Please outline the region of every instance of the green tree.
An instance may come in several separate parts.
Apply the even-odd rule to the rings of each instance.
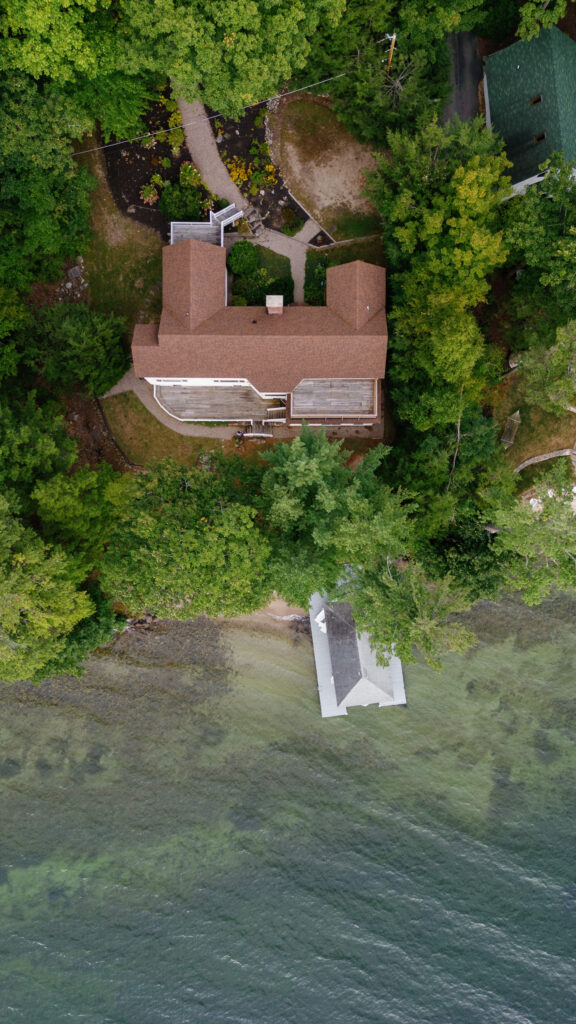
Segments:
[[[65,259],[80,252],[89,232],[89,194],[94,183],[86,172],[78,168],[70,143],[63,133],[63,126],[75,125],[73,134],[80,135],[91,127],[91,121],[56,89],[46,84],[39,84],[22,74],[0,76],[0,223],[0,283],[23,292],[36,278],[52,279],[58,275]]]
[[[522,355],[520,367],[523,395],[529,403],[536,405],[547,413],[561,415],[569,409],[575,412],[574,404],[576,397],[576,321],[571,321],[567,326],[556,331],[556,343],[550,350],[534,347]]]
[[[134,0],[118,0],[113,5],[106,0],[45,0],[40,6],[32,0],[7,0],[0,15],[0,61],[6,69],[23,71],[39,79],[49,78],[63,88],[81,84],[85,106],[95,110],[95,96],[88,96],[90,85],[115,76],[115,87],[126,94],[128,85],[120,85],[121,79],[143,79],[147,76],[169,76],[189,99],[199,95],[214,108],[226,114],[238,114],[240,105],[250,104],[276,92],[279,85],[304,65],[315,32],[320,22],[336,24],[344,7],[344,0],[277,0],[273,5],[263,0],[242,4],[227,0],[187,0],[175,6],[172,0],[157,0],[153,7]],[[108,109],[108,126],[113,122]]]
[[[25,511],[30,509],[29,495],[36,482],[68,470],[74,461],[76,453],[75,443],[66,435],[62,418],[55,403],[37,404],[36,392],[31,392],[24,398],[16,394],[11,402],[0,402],[0,492],[9,498],[14,508],[20,507]]]
[[[39,681],[47,677],[64,674],[76,676],[83,676],[86,661],[93,652],[113,639],[115,633],[119,628],[121,620],[113,611],[109,601],[104,598],[94,583],[85,588],[95,609],[92,615],[81,620],[66,637],[66,642],[62,649],[46,662],[41,670],[41,675],[33,681]]]
[[[567,0],[524,0],[520,7],[520,21],[518,29],[518,35],[520,39],[527,40],[537,36],[542,29],[547,29],[556,25],[566,12]]]
[[[0,678],[8,683],[24,679],[38,680],[44,676],[46,667],[66,649],[67,637],[78,624],[92,614],[93,606],[88,595],[77,588],[79,582],[76,569],[61,550],[45,546],[42,540],[10,514],[6,500],[0,496]]]
[[[536,496],[530,501],[519,499],[512,508],[499,511],[494,517],[494,523],[499,531],[494,542],[495,548],[505,567],[505,584],[508,589],[519,591],[524,601],[530,605],[537,604],[554,589],[565,590],[576,586],[576,519],[572,505],[574,498],[570,468],[559,466],[548,471],[546,481],[537,488]]]
[[[36,484],[31,496],[35,504],[35,511],[40,521],[43,540],[63,546],[70,558],[76,558],[86,574],[94,568],[108,541],[114,527],[114,513],[122,491],[131,491],[130,477],[122,478],[104,463],[96,470],[84,467],[68,475],[60,473]],[[114,480],[117,484],[114,490],[110,486]]]
[[[485,299],[488,289],[487,275],[505,261],[507,255],[499,219],[499,206],[510,187],[504,172],[508,165],[500,143],[479,121],[460,123],[457,119],[443,127],[434,120],[415,133],[389,132],[389,153],[378,158],[379,168],[369,178],[368,191],[384,221],[388,264],[395,273],[391,278],[394,303],[391,315],[391,357],[388,373],[399,417],[423,431],[456,423],[480,401],[489,368],[482,335],[471,309]]]
[[[151,473],[134,481],[134,495],[129,503],[123,494],[117,523],[101,566],[101,579],[104,590],[122,603],[135,615],[150,610],[159,615],[185,619],[201,614],[234,615],[253,611],[265,603],[270,593],[268,570],[269,545],[256,526],[257,510],[233,500],[234,494],[227,490],[226,481],[207,469],[187,470],[168,460]]]
[[[352,576],[339,592],[351,602],[357,627],[370,634],[372,643],[380,659],[386,663],[392,651],[406,663],[415,661],[414,647],[418,648],[431,666],[439,668],[442,653],[464,651],[475,642],[475,636],[453,617],[469,607],[469,599],[454,583],[449,576],[432,581],[416,562],[404,566],[389,566],[384,569],[363,569],[356,578]]]
[[[126,325],[124,318],[97,312],[82,304],[60,304],[43,310],[36,321],[27,358],[33,363],[44,379],[60,392],[68,392],[81,388],[92,396],[102,395],[118,381],[129,365],[128,355],[124,344]]]
[[[510,267],[519,270],[507,307],[509,322],[507,337],[511,348],[524,349],[532,345],[548,348],[554,344],[556,329],[576,317],[576,182],[572,176],[574,166],[557,154],[540,166],[545,173],[545,180],[530,187],[525,194],[514,198],[504,205],[502,213],[506,245],[510,252]]]

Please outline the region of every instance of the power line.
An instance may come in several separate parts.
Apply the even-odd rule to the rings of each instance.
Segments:
[[[78,156],[135,142],[162,134],[167,134],[192,125],[201,121],[211,121],[223,116],[218,113],[213,115],[199,116],[191,121],[173,127],[151,132],[129,139],[125,139],[80,151],[75,151],[73,155]],[[326,83],[349,75],[350,71],[347,71],[287,92],[280,93],[249,105],[244,105],[239,109],[246,110],[259,105],[316,87]]]

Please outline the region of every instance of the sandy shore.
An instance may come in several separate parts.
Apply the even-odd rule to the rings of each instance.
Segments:
[[[249,615],[244,615],[226,619],[225,621],[240,628],[250,628],[279,633],[293,631],[295,623],[308,615],[308,610],[289,605],[283,600],[275,597],[267,606]]]

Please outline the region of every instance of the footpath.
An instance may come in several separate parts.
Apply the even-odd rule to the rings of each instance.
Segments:
[[[235,204],[238,210],[245,210],[250,204],[231,179],[227,169],[221,159],[217,144],[203,105],[199,101],[188,103],[180,99],[179,104],[187,146],[194,162],[198,168],[204,181],[211,191]],[[304,280],[306,255],[309,239],[323,229],[313,218],[309,218],[297,234],[292,237],[265,227],[256,238],[250,238],[254,243],[266,247],[290,260],[292,277],[294,281],[294,302],[304,304]]]

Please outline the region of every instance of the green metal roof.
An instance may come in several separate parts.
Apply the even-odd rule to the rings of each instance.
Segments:
[[[488,57],[485,66],[492,127],[504,138],[507,155],[513,164],[511,175],[514,184],[537,174],[539,165],[554,152],[563,152],[566,159],[576,162],[576,43],[557,28],[550,28],[533,39],[516,43]],[[541,95],[541,102],[530,102]],[[536,141],[545,132],[546,138]]]

